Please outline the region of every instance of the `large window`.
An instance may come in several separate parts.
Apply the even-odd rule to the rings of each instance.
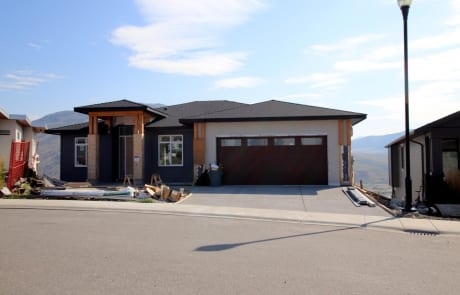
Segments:
[[[86,137],[79,137],[75,138],[75,159],[74,164],[75,162],[75,167],[87,167],[87,152],[88,146]]]
[[[159,166],[183,166],[183,135],[159,135]]]
[[[445,176],[447,176],[451,173],[457,171],[459,167],[458,144],[458,140],[456,139],[443,139],[442,142],[442,156],[443,172]]]

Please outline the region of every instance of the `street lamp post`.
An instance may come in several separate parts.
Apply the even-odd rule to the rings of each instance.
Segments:
[[[404,26],[404,64],[405,86],[405,168],[406,172],[405,185],[405,211],[410,212],[412,208],[412,183],[410,169],[410,151],[409,128],[409,96],[408,73],[408,62],[407,29],[407,19],[409,10],[412,0],[397,0],[398,4],[400,7],[402,13]]]

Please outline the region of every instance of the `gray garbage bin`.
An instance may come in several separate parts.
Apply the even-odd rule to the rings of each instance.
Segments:
[[[222,178],[223,172],[219,170],[211,170],[210,173],[210,185],[213,186],[220,186],[222,183]]]

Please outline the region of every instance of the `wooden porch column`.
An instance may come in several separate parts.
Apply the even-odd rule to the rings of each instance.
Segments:
[[[353,183],[353,172],[351,152],[351,143],[352,129],[351,120],[347,119],[348,120],[338,120],[338,144],[339,161],[339,165],[340,185],[349,185]]]
[[[98,117],[90,113],[89,116],[89,123],[88,146],[88,150],[87,177],[89,182],[97,182],[99,179],[99,146],[98,123]]]
[[[143,176],[144,168],[144,117],[142,112],[135,115],[135,119],[133,139],[133,153],[134,157],[133,162],[134,160],[133,167],[133,177],[135,184],[139,184],[144,182],[144,174]]]
[[[205,146],[206,134],[206,123],[201,122],[201,123],[198,122],[194,123],[194,130],[193,151],[194,173],[193,172],[194,178],[194,182],[195,182],[199,175],[197,175],[198,169],[197,169],[199,165],[204,165],[206,160],[205,158],[206,150]]]

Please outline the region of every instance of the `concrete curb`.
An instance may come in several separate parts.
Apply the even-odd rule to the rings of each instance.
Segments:
[[[178,215],[248,219],[321,225],[342,226],[379,230],[386,230],[428,235],[443,234],[460,235],[460,222],[443,220],[377,216],[339,214],[320,212],[313,212],[282,210],[227,207],[177,204],[171,203],[145,203],[101,201],[59,200],[39,200],[17,199],[0,199],[0,209],[36,209],[59,210],[83,210],[106,211],[116,211]]]

